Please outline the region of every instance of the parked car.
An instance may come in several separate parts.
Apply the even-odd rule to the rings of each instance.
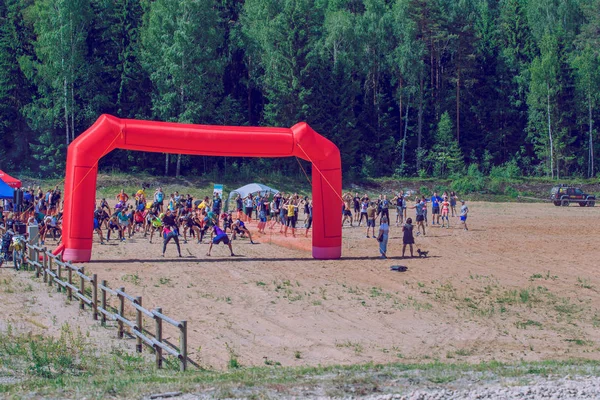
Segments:
[[[551,188],[551,200],[555,206],[569,206],[570,202],[577,203],[582,207],[588,206],[589,207],[594,207],[596,199],[594,195],[588,194],[582,191],[580,188],[564,184],[562,184]]]

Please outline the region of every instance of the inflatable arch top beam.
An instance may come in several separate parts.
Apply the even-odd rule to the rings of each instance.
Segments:
[[[238,127],[200,125],[122,119],[103,114],[92,126],[71,143],[68,149],[65,185],[62,245],[54,253],[62,252],[64,261],[85,262],[91,259],[93,231],[93,217],[99,159],[116,148],[151,152],[238,157],[298,157],[313,163],[312,174],[313,221],[312,255],[317,259],[336,259],[341,257],[341,226],[340,222],[341,164],[339,149],[331,142],[311,129],[306,123],[299,123],[290,128]]]

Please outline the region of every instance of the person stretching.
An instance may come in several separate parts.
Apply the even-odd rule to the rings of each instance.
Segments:
[[[247,234],[250,240],[250,244],[255,244],[252,239],[251,233],[245,225],[243,221],[238,217],[233,223],[231,226],[232,232],[232,240],[236,240],[236,235],[239,234],[242,238],[244,234]]]
[[[213,244],[225,243],[229,248],[231,253],[232,258],[235,254],[233,252],[231,243],[227,234],[220,229],[217,225],[213,226],[214,233],[214,237],[210,244],[208,251],[206,255],[210,257]]]
[[[169,226],[164,226],[163,229],[163,237],[164,239],[163,244],[162,257],[166,256],[165,255],[166,247],[169,242],[173,239],[177,247],[179,257],[182,257],[180,246],[178,238],[178,233],[176,229],[171,229],[171,227]]]

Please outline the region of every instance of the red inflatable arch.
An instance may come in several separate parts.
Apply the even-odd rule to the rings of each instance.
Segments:
[[[92,126],[71,143],[68,150],[65,185],[62,245],[54,253],[62,252],[64,260],[83,263],[91,259],[93,228],[93,217],[96,189],[98,160],[116,148],[149,152],[238,157],[286,157],[295,156],[312,162],[313,229],[312,250],[315,259],[336,259],[341,257],[341,225],[340,221],[341,165],[339,149],[331,142],[314,131],[305,123],[299,123],[290,128],[235,127],[200,125],[121,119],[108,115],[102,115]]]

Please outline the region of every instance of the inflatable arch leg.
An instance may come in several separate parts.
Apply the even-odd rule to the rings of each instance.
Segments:
[[[341,257],[341,225],[340,221],[341,193],[341,163],[339,149],[331,142],[314,131],[304,122],[288,128],[235,127],[200,125],[121,119],[108,115],[102,115],[92,126],[71,143],[68,149],[64,199],[63,234],[63,244],[54,253],[62,252],[64,261],[85,262],[91,259],[93,231],[93,216],[96,188],[98,160],[111,151],[118,148],[138,151],[236,157],[286,157],[295,156],[312,162],[313,230],[313,257],[317,259],[336,259]]]

